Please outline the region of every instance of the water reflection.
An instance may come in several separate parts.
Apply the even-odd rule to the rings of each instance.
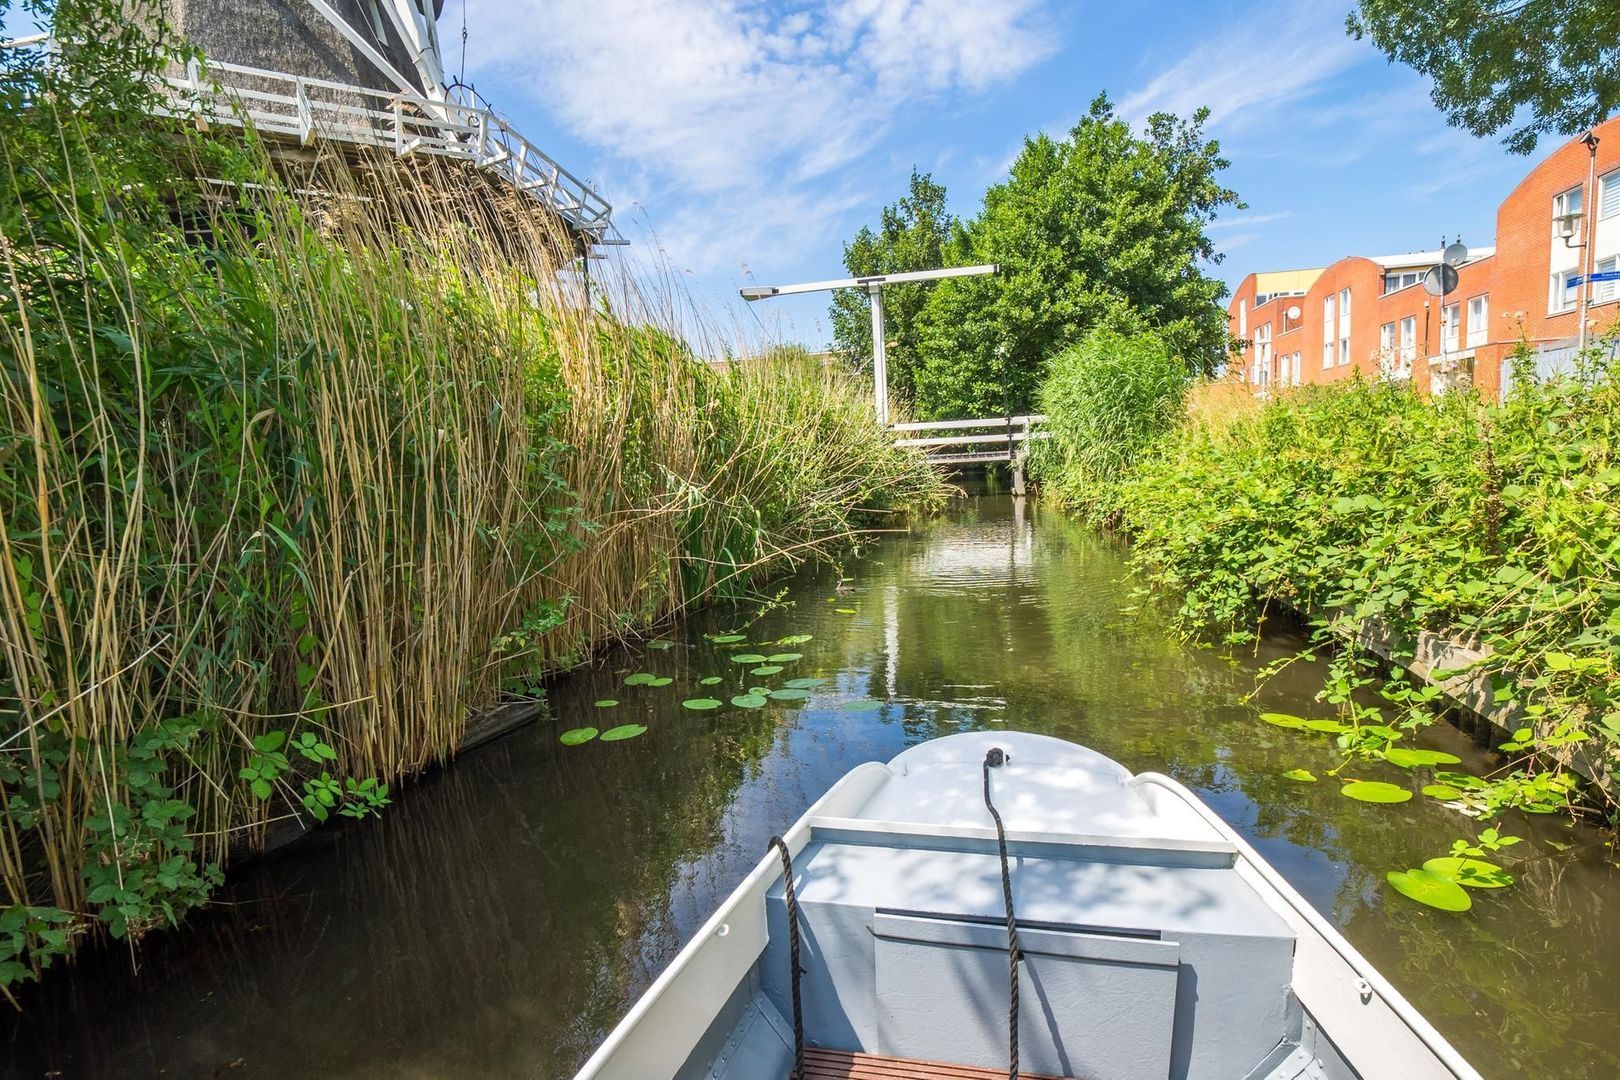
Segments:
[[[1277,775],[1299,765],[1321,774],[1336,764],[1328,743],[1260,724],[1240,698],[1254,689],[1254,670],[1296,644],[1283,634],[1238,657],[1183,644],[1134,593],[1113,544],[1036,505],[987,498],[965,501],[953,518],[881,544],[854,568],[851,592],[838,593],[831,575],[806,574],[748,632],[753,641],[811,632],[802,660],[771,680],[754,679],[701,636],[748,617],[721,611],[682,631],[673,650],[619,653],[551,688],[551,719],[485,748],[409,791],[380,823],[322,831],[310,844],[244,871],[215,910],[145,950],[138,974],[119,953],[82,961],[74,979],[54,978],[10,1024],[6,1076],[214,1076],[567,1076],[786,825],[850,767],[950,731],[1009,726],[1087,743],[1137,769],[1167,771],[1200,792],[1346,932],[1489,1075],[1616,1076],[1617,1039],[1607,1021],[1620,999],[1620,979],[1591,946],[1616,939],[1620,918],[1601,894],[1615,882],[1598,843],[1556,821],[1517,821],[1520,886],[1486,897],[1459,919],[1389,897],[1381,875],[1444,852],[1467,823],[1432,802],[1373,808],[1341,798],[1331,782],[1302,787]],[[679,701],[804,674],[829,680],[804,706],[689,713]],[[606,716],[591,703],[618,697],[611,723],[645,722],[649,734],[626,743],[560,747],[557,733]],[[1264,688],[1261,707],[1309,713],[1321,671],[1296,664]],[[1449,729],[1428,732],[1429,744],[1478,760],[1464,737]],[[674,676],[667,688],[624,688],[623,676],[640,669]],[[886,702],[875,712],[842,707],[870,697]],[[1400,779],[1394,769],[1364,768],[1366,778]]]

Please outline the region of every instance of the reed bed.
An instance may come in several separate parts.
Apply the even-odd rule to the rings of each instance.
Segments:
[[[97,929],[132,939],[206,900],[230,849],[282,816],[367,815],[387,804],[387,783],[453,754],[473,716],[618,637],[643,633],[689,606],[825,550],[897,511],[928,508],[943,490],[920,458],[896,449],[870,416],[869,390],[841,375],[765,354],[742,358],[657,277],[614,262],[581,271],[569,240],[523,196],[453,162],[281,153],[232,128],[213,134],[142,121],[150,72],[173,57],[160,36],[127,34],[91,4],[76,13],[97,43],[49,67],[8,59],[0,110],[0,735],[0,994]]]

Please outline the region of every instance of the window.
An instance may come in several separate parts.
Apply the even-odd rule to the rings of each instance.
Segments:
[[[1335,350],[1334,342],[1335,312],[1335,297],[1331,294],[1323,299],[1323,319],[1322,323],[1323,347],[1322,366],[1324,370],[1333,367]]]
[[[1557,238],[1560,234],[1557,219],[1582,212],[1582,187],[1576,187],[1555,195],[1553,202],[1553,235]]]
[[[1242,339],[1246,339],[1248,335],[1248,330],[1247,307],[1246,300],[1240,300],[1239,309],[1239,330],[1238,337]]]
[[[1459,347],[1459,328],[1460,306],[1454,303],[1446,305],[1442,308],[1441,322],[1442,348],[1444,352],[1456,352]]]
[[[1470,348],[1486,344],[1488,340],[1488,295],[1475,296],[1469,300],[1466,344]]]
[[[1421,279],[1421,271],[1405,271],[1384,275],[1384,293],[1390,293],[1417,284]]]
[[[1400,362],[1397,367],[1398,374],[1410,374],[1411,366],[1417,355],[1416,324],[1416,316],[1407,316],[1400,321],[1399,356]]]
[[[1343,365],[1349,364],[1350,354],[1351,314],[1351,290],[1347,288],[1340,291],[1339,296],[1338,334],[1339,341],[1338,352],[1338,364]]]
[[[1620,170],[1615,170],[1600,178],[1598,193],[1598,213],[1599,221],[1620,215]]]
[[[1379,346],[1379,360],[1381,369],[1388,370],[1391,366],[1394,356],[1394,345],[1395,323],[1385,323],[1380,327]]]
[[[1616,288],[1620,285],[1620,281],[1612,280],[1594,282],[1593,289],[1592,303],[1605,303],[1614,301],[1620,293]],[[1595,264],[1594,274],[1620,272],[1620,257],[1611,257]]]
[[[1256,382],[1263,387],[1270,382],[1272,367],[1272,324],[1268,322],[1257,327],[1255,333],[1255,365],[1257,376]]]
[[[1572,279],[1579,276],[1578,270],[1572,269],[1553,274],[1551,283],[1549,301],[1549,314],[1564,313],[1576,309],[1579,297],[1579,286],[1573,284]]]

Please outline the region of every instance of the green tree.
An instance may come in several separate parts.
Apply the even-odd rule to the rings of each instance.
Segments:
[[[1098,327],[1125,333],[1152,329],[1191,373],[1209,373],[1225,360],[1229,347],[1223,283],[1204,272],[1221,258],[1207,235],[1207,227],[1223,207],[1244,205],[1218,178],[1228,163],[1204,132],[1207,109],[1184,121],[1164,112],[1150,117],[1141,136],[1116,115],[1106,96],[1099,96],[1064,141],[1041,135],[1027,139],[1008,180],[989,189],[980,215],[957,232],[945,254],[949,264],[998,262],[1002,271],[994,278],[951,279],[934,286],[919,322],[918,357],[914,378],[918,413],[930,417],[1028,412],[1052,357]]]
[[[850,275],[858,277],[938,268],[947,264],[943,260],[957,220],[945,209],[946,189],[927,174],[912,169],[907,195],[883,209],[877,233],[864,225],[844,250],[844,263]],[[914,284],[885,287],[884,296],[890,391],[903,401],[914,397],[913,373],[917,352],[917,322],[932,285]],[[870,297],[862,290],[845,290],[835,293],[830,314],[835,350],[852,365],[869,369],[872,355]]]
[[[1503,142],[1514,153],[1530,153],[1542,134],[1573,135],[1603,120],[1620,107],[1620,5],[1613,0],[1360,0],[1359,9],[1348,17],[1347,28],[1357,39],[1368,37],[1392,60],[1404,63],[1433,80],[1432,98],[1451,123],[1481,137],[1510,128]]]

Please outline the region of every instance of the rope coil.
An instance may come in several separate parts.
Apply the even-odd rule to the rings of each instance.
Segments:
[[[1019,981],[1018,966],[1021,960],[1021,951],[1018,940],[1005,831],[1002,819],[992,800],[990,790],[990,770],[1003,765],[1009,758],[999,746],[988,750],[982,769],[984,802],[994,821],[997,833],[1008,937],[1008,953],[1010,977],[1009,990],[1009,1080],[1019,1080]]]

